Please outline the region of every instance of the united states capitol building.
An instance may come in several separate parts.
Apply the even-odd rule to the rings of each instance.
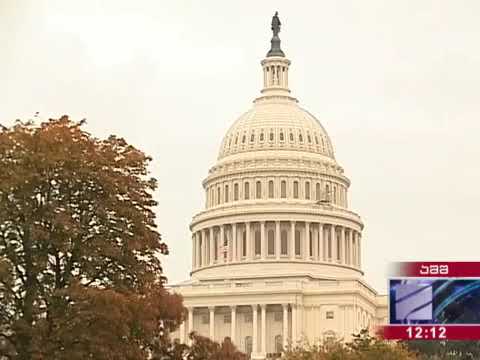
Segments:
[[[185,343],[191,330],[220,342],[229,336],[239,349],[250,354],[252,359],[265,359],[281,352],[284,347],[298,341],[307,341],[311,344],[331,338],[350,340],[351,334],[387,321],[388,315],[386,297],[378,294],[363,278],[362,263],[362,236],[363,223],[360,216],[349,207],[348,193],[350,181],[335,156],[333,145],[326,130],[314,116],[301,107],[289,88],[289,61],[281,49],[279,35],[280,21],[276,13],[272,21],[273,36],[270,50],[261,62],[263,86],[252,107],[233,123],[221,142],[217,161],[209,170],[203,185],[206,197],[205,209],[194,216],[190,226],[192,234],[192,268],[190,280],[172,286],[173,291],[182,294],[188,313],[185,321],[173,335]]]

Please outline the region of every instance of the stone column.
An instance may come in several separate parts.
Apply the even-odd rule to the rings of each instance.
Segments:
[[[180,330],[180,343],[185,343],[185,321],[180,324],[179,332]]]
[[[296,304],[292,304],[291,306],[292,310],[292,335],[291,337],[292,347],[295,347],[297,340],[297,306]]]
[[[348,229],[347,233],[348,235],[345,239],[347,247],[347,253],[346,251],[347,261],[347,265],[351,265],[352,263],[352,230],[350,229]]]
[[[250,222],[246,222],[246,250],[247,260],[252,260],[252,248],[250,238]]]
[[[358,233],[357,241],[358,251],[358,268],[361,268],[361,233]]]
[[[213,227],[210,227],[209,230],[209,245],[210,265],[213,265],[215,261],[215,257],[214,236],[214,231]]]
[[[304,316],[303,306],[299,304],[297,307],[297,339],[299,338],[301,339],[303,333],[304,327],[303,314]]]
[[[357,265],[357,240],[356,231],[352,229],[351,235],[352,239],[352,250],[351,248],[352,256],[352,266],[356,267]]]
[[[266,304],[262,304],[261,307],[261,353],[264,354],[266,353]]]
[[[196,252],[196,267],[199,268],[201,267],[201,256],[200,237],[200,232],[197,231],[195,234]]]
[[[345,227],[342,226],[341,229],[341,248],[342,246],[341,252],[342,250],[341,257],[341,262],[342,264],[346,264],[347,263],[346,258],[346,248],[347,250],[346,244]]]
[[[193,330],[193,307],[188,307],[188,336]],[[191,340],[189,337],[188,342],[190,344],[191,344]]]
[[[231,333],[230,337],[233,344],[236,344],[236,306],[231,306]]]
[[[262,260],[266,259],[266,250],[267,250],[265,238],[265,221],[261,221],[260,224],[260,231],[261,249],[261,258]]]
[[[331,249],[332,257],[331,261],[335,263],[337,262],[337,250],[338,252],[337,246],[336,233],[334,224],[331,224],[330,235],[331,239],[331,243],[332,251]]]
[[[325,250],[323,232],[323,224],[319,223],[319,260],[321,261],[325,261]]]
[[[313,337],[317,338],[317,341],[315,341],[315,344],[319,345],[321,341],[321,332],[322,322],[323,320],[321,316],[321,306],[319,305],[315,307],[314,308],[314,312],[315,332],[315,336]]]
[[[237,260],[237,249],[238,245],[237,242],[237,230],[236,223],[233,223],[232,226],[232,262],[236,262]]]
[[[225,227],[222,223],[222,225],[220,225],[220,237],[218,246],[219,248],[219,257],[218,255],[219,261],[217,262],[222,263],[226,262],[224,258],[224,245],[225,231]]]
[[[290,259],[295,259],[295,221],[291,221],[290,241]]]
[[[303,245],[304,243],[303,250],[303,258],[304,260],[308,260],[310,257],[310,224],[309,222],[305,222],[305,233],[304,240]]]
[[[196,261],[196,243],[195,234],[192,234],[192,270],[195,270],[197,266]]]
[[[281,247],[280,226],[280,221],[276,221],[275,238],[275,249],[276,259],[280,261]]]
[[[252,331],[252,353],[255,354],[258,352],[257,339],[258,321],[257,310],[257,305],[252,305],[252,313],[253,311],[252,320],[253,320],[252,323],[253,328]]]
[[[288,345],[288,304],[282,304],[283,312],[283,331],[282,335],[283,345],[284,349],[286,349]]]
[[[202,264],[203,266],[207,266],[208,265],[207,256],[207,250],[206,233],[206,229],[202,229]]]
[[[212,306],[208,308],[209,310],[209,336],[211,340],[215,340],[214,336],[215,334],[214,330],[215,328],[215,308],[216,307]]]

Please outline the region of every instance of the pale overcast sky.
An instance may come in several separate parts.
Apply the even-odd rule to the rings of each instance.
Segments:
[[[116,133],[154,157],[151,174],[159,180],[158,201],[158,225],[172,252],[164,261],[165,273],[173,283],[187,278],[191,264],[191,239],[188,227],[191,217],[204,206],[204,195],[201,183],[214,163],[222,137],[234,120],[251,106],[251,101],[258,95],[262,79],[260,62],[269,48],[271,16],[278,10],[282,23],[282,47],[291,62],[290,86],[301,105],[317,116],[332,138],[337,159],[352,182],[349,194],[351,208],[362,216],[364,222],[363,261],[367,281],[382,293],[386,287],[387,262],[399,260],[479,260],[480,246],[479,225],[480,175],[480,2],[475,0],[349,1],[44,1],[0,0],[0,123],[7,125],[17,118],[31,118],[37,111],[43,119],[68,114],[75,119],[88,118],[87,129],[100,138]]]

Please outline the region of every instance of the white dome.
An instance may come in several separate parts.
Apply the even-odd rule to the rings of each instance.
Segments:
[[[260,98],[254,103],[254,107],[239,117],[230,128],[223,139],[218,158],[219,160],[231,155],[248,152],[253,152],[265,150],[282,150],[308,152],[322,155],[334,159],[334,152],[329,136],[321,124],[312,114],[298,106],[296,102],[290,98],[278,98],[269,99]]]
[[[229,129],[223,139],[216,163],[209,170],[208,176],[203,182],[205,193],[205,209],[194,216],[191,225],[194,248],[194,264],[192,276],[195,280],[216,279],[228,277],[254,277],[260,274],[274,277],[293,276],[309,276],[343,278],[359,276],[361,272],[357,247],[363,224],[359,216],[348,209],[348,190],[350,182],[335,159],[332,143],[326,131],[316,118],[298,105],[298,101],[290,93],[288,82],[289,60],[281,56],[268,56],[262,62],[264,86],[259,97],[254,100],[252,108],[238,118]]]

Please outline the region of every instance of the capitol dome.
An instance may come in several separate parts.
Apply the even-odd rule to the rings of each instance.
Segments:
[[[321,155],[334,159],[334,153],[330,138],[321,124],[312,114],[298,106],[297,102],[289,98],[265,99],[263,97],[256,100],[252,109],[243,114],[229,129],[222,142],[218,159],[241,153],[268,150],[284,150],[306,152]]]
[[[280,48],[280,39],[274,36],[271,49],[262,62],[263,87],[260,94],[253,102],[253,106],[232,124],[222,141],[217,161],[210,169],[207,177],[203,182],[206,198],[205,209],[193,217],[191,228],[194,238],[192,278],[196,280],[250,275],[257,276],[260,268],[265,276],[309,276],[327,278],[361,276],[360,259],[360,238],[363,225],[359,216],[348,208],[348,189],[351,183],[335,159],[332,143],[326,131],[316,118],[298,105],[298,100],[292,96],[289,88],[288,75],[290,63]]]
[[[363,279],[361,256],[363,223],[359,215],[350,209],[348,198],[350,181],[335,158],[332,143],[325,129],[313,115],[300,107],[297,99],[291,95],[288,82],[289,61],[279,46],[280,21],[276,13],[272,20],[273,37],[270,50],[262,64],[263,88],[251,107],[232,124],[221,142],[217,160],[210,168],[202,183],[205,196],[205,207],[194,216],[191,222],[192,268],[190,279],[173,287],[182,295],[188,311],[187,318],[176,334],[182,343],[193,330],[218,342],[227,337],[252,359],[279,358],[288,345],[306,340],[312,344],[321,339],[339,338],[351,341],[351,334],[385,320],[389,314],[385,299],[379,296]]]

